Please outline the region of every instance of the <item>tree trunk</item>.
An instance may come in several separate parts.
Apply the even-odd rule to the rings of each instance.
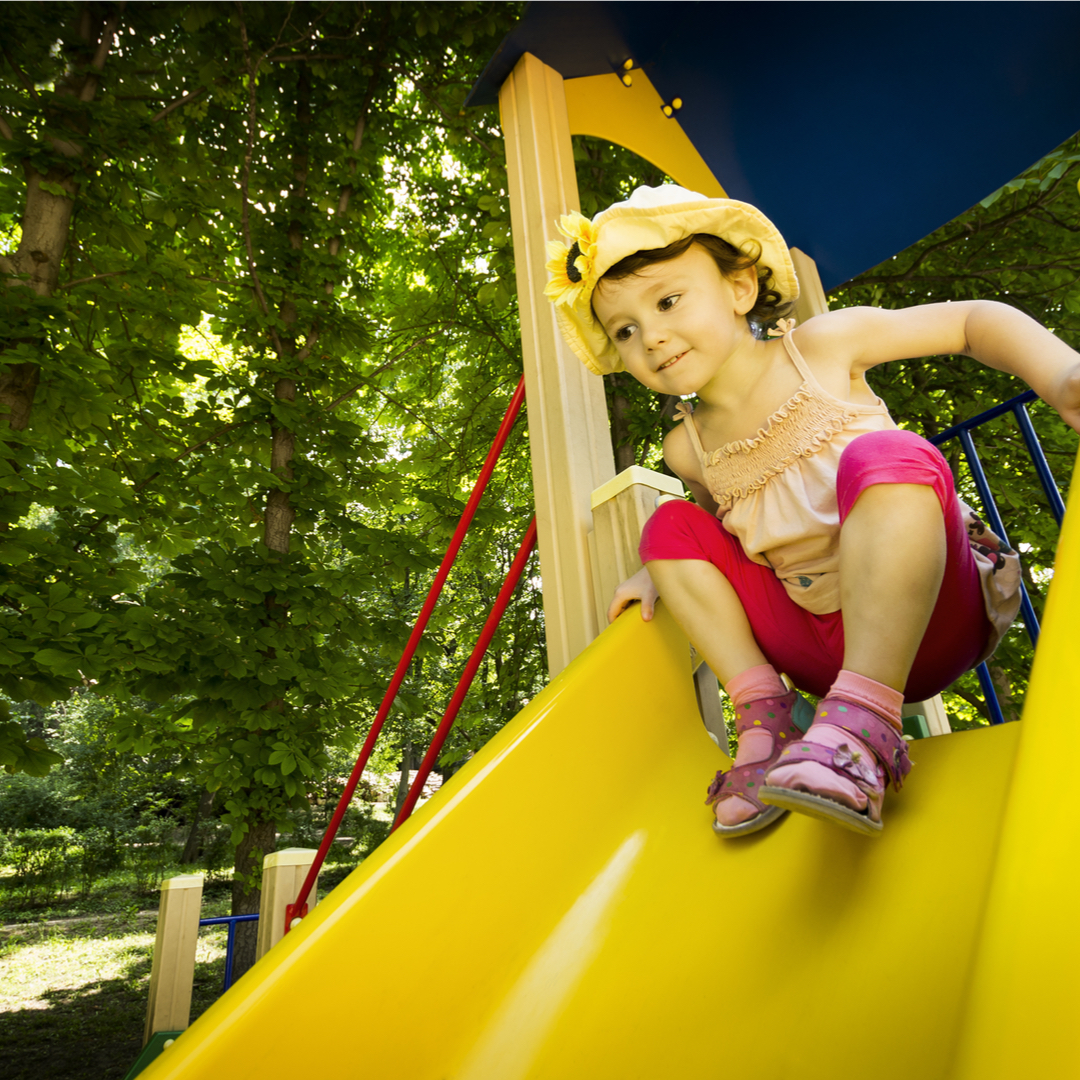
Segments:
[[[614,389],[611,410],[611,434],[616,472],[621,472],[635,463],[634,449],[629,431],[630,403],[623,390],[623,380],[627,377],[620,373],[611,375],[611,381]]]
[[[201,825],[211,811],[215,797],[215,791],[204,790],[200,795],[186,842],[180,860],[182,864],[194,863],[197,859],[200,851]]]
[[[246,822],[249,831],[236,850],[234,864],[233,915],[258,911],[261,896],[260,881],[263,854],[274,847],[274,823],[264,821],[250,810]],[[307,201],[306,184],[309,162],[307,143],[311,121],[310,98],[310,72],[304,63],[298,69],[296,119],[298,136],[292,156],[294,178],[290,198],[295,213],[287,229],[290,248],[299,254],[305,244],[302,220]],[[267,493],[263,539],[268,550],[282,554],[289,553],[292,527],[296,514],[289,491],[283,488],[271,488]],[[295,451],[295,433],[275,417],[271,421],[271,472],[287,485],[295,478],[292,463]],[[280,303],[279,313],[286,330],[277,354],[280,361],[295,360],[298,350],[296,339],[298,315],[294,299],[287,294]],[[240,974],[254,963],[257,934],[254,923],[238,926],[234,956],[234,974]],[[289,617],[288,602],[270,593],[265,600],[265,624],[277,630],[287,629]],[[297,393],[296,379],[279,376],[274,385],[275,401],[294,403]],[[262,706],[270,714],[280,714],[288,707],[284,694]],[[276,650],[271,645],[264,653],[268,660],[276,657]]]
[[[659,404],[654,425],[638,448],[636,464],[643,466],[648,457],[654,439],[658,439],[662,443],[665,433],[663,427],[664,420],[673,418],[677,406],[681,400],[680,396],[661,394],[659,398]],[[667,468],[662,464],[661,469]]]
[[[118,23],[118,15],[104,22],[91,4],[81,6],[78,31],[86,69],[78,65],[75,73],[60,80],[56,87],[57,99],[71,98],[79,104],[69,110],[62,105],[50,109],[47,116],[52,132],[63,131],[65,137],[51,132],[42,138],[48,152],[71,162],[54,162],[43,174],[29,158],[22,163],[27,183],[19,247],[12,257],[0,259],[0,269],[6,287],[28,288],[36,297],[50,298],[56,289],[78,189],[74,171],[86,165],[86,153],[80,137],[88,130],[87,114],[83,108],[94,99],[102,69]],[[3,353],[12,346],[28,343],[16,333],[10,340],[0,341],[0,424],[5,422],[11,430],[23,430],[28,426],[40,377],[40,367],[32,361],[3,366]],[[63,193],[46,190],[46,186],[61,188]]]
[[[407,797],[411,781],[410,776],[414,764],[412,743],[408,743],[403,750],[400,768],[400,775],[395,798],[394,817],[396,819]]]
[[[249,821],[247,832],[236,849],[234,863],[234,876],[232,888],[232,915],[258,913],[261,897],[261,875],[264,856],[276,848],[276,830],[274,821],[260,821],[253,823]],[[233,963],[233,979],[239,978],[254,964],[257,939],[257,921],[238,924],[235,937]]]

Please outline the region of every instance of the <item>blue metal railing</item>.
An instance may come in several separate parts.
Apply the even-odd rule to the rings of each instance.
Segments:
[[[971,433],[973,429],[1010,412],[1014,415],[1030,457],[1059,527],[1064,517],[1065,505],[1033,427],[1026,406],[1038,398],[1034,391],[1029,390],[932,437],[929,441],[938,446],[952,439],[958,439],[983,506],[983,511],[991,528],[1007,546],[1012,547],[990,488]],[[975,669],[990,713],[991,724],[1004,724],[1004,717],[986,662]],[[1040,629],[1038,619],[1025,586],[1021,580],[1021,609],[1025,628],[1033,646],[1037,644]]]
[[[236,925],[242,922],[253,922],[259,919],[259,913],[246,914],[233,916],[212,917],[200,919],[199,926],[228,925],[226,955],[225,969],[222,992],[227,991],[232,983],[233,961]]]

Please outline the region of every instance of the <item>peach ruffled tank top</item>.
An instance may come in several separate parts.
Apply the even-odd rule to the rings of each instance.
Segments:
[[[839,518],[836,489],[839,459],[847,444],[864,433],[897,428],[882,400],[872,405],[860,405],[835,398],[819,384],[789,334],[782,340],[803,381],[794,395],[770,417],[753,438],[731,442],[709,453],[703,447],[688,405],[679,406],[692,442],[702,463],[703,474],[725,529],[737,537],[746,555],[756,563],[772,568],[795,603],[814,614],[825,614],[840,610],[839,569]],[[995,536],[965,504],[961,503],[979,570],[988,617],[994,628],[986,655],[992,651],[1015,616],[1019,603],[1019,563],[1016,555]]]

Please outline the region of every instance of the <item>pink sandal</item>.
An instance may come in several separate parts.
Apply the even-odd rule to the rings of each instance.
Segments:
[[[822,724],[843,730],[852,738],[835,748],[799,740],[787,747],[769,764],[767,772],[802,762],[812,762],[823,765],[856,785],[867,796],[867,808],[860,812],[821,793],[769,784],[767,775],[760,791],[761,801],[778,810],[792,810],[835,823],[865,835],[879,835],[882,830],[881,808],[887,783],[891,782],[898,791],[911,767],[905,741],[894,728],[871,711],[839,698],[827,698],[820,701],[813,724]]]
[[[769,731],[773,738],[773,751],[768,759],[719,771],[707,790],[706,804],[711,806],[728,797],[740,795],[758,809],[758,813],[745,821],[729,826],[714,820],[713,827],[717,834],[729,838],[757,832],[783,816],[787,810],[765,804],[756,796],[763,782],[766,770],[775,763],[786,746],[804,734],[795,721],[796,702],[802,700],[795,690],[782,696],[760,699],[748,703],[737,710],[736,729],[739,735],[746,731],[759,728]]]

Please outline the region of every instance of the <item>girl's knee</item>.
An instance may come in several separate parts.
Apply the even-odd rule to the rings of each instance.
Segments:
[[[714,517],[696,505],[683,499],[675,499],[662,503],[645,524],[639,547],[639,555],[643,562],[661,559],[683,559],[688,558],[709,559],[709,549],[716,545],[718,532],[727,535]]]
[[[837,491],[841,517],[845,517],[863,490],[876,484],[915,484],[933,488],[944,506],[953,489],[953,478],[945,458],[934,445],[913,432],[898,429],[866,433],[853,440],[841,454],[837,476]]]
[[[939,450],[927,440],[913,432],[901,429],[867,432],[854,439],[843,451],[840,458],[840,469],[862,468],[867,465],[876,466],[881,464],[913,462],[944,463],[944,459]]]

